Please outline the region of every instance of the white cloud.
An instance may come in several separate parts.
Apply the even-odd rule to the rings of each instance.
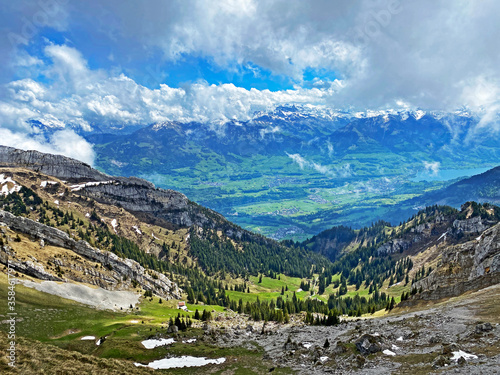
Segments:
[[[416,2],[393,0],[327,1],[305,2],[242,0],[225,0],[210,2],[198,0],[172,1],[152,0],[143,6],[123,0],[72,2],[56,0],[54,9],[45,10],[37,3],[22,1],[10,2],[0,17],[6,32],[23,32],[23,18],[31,22],[45,12],[48,17],[47,26],[60,30],[70,30],[75,24],[89,40],[99,40],[106,52],[89,52],[112,58],[118,65],[108,71],[90,68],[85,57],[97,62],[96,55],[84,56],[67,41],[67,45],[48,44],[44,50],[45,56],[32,57],[19,50],[12,57],[0,40],[0,55],[11,57],[24,79],[8,83],[0,107],[7,129],[26,128],[25,120],[36,119],[47,125],[60,127],[65,124],[89,130],[95,123],[102,127],[152,123],[170,120],[187,121],[223,121],[227,119],[248,120],[255,111],[271,109],[280,104],[320,104],[333,108],[376,109],[393,107],[453,110],[464,105],[482,116],[479,131],[500,130],[497,114],[500,109],[500,41],[499,2],[493,0],[471,1],[424,0]],[[161,83],[167,74],[158,58],[159,50],[163,60],[182,62],[186,55],[204,58],[236,74],[242,66],[269,70],[272,74],[290,76],[297,84],[295,89],[272,92],[268,90],[248,90],[229,84],[210,85],[205,82],[195,82],[176,89]],[[126,75],[128,61],[146,61],[146,79],[153,89],[142,86]],[[304,72],[310,68],[334,73],[340,79],[333,82],[317,78],[306,84],[302,81]],[[43,29],[37,26],[30,40]],[[37,82],[40,74],[49,79]],[[154,69],[147,67],[152,60]]]
[[[424,166],[425,170],[431,175],[436,177],[439,172],[440,166],[440,162],[431,162],[423,161]]]
[[[51,59],[51,63],[40,68],[45,75],[52,78],[51,83],[41,83],[29,78],[11,82],[7,86],[10,95],[0,103],[0,113],[14,121],[37,120],[48,126],[62,126],[66,123],[89,131],[94,123],[103,128],[110,126],[125,126],[135,124],[146,124],[164,121],[224,121],[228,119],[249,120],[256,111],[273,109],[276,105],[296,103],[311,104],[319,104],[324,102],[326,97],[333,94],[340,88],[340,84],[333,84],[327,89],[305,89],[287,90],[272,92],[268,90],[245,89],[232,84],[210,85],[204,82],[195,83],[182,88],[173,88],[162,83],[158,89],[150,89],[139,84],[123,74],[114,76],[101,70],[91,70],[83,57],[76,49],[63,45],[49,45],[45,49],[46,55]]]
[[[309,161],[304,158],[299,154],[292,154],[286,153],[289,158],[293,160],[293,162],[297,163],[301,169],[308,168],[312,169],[323,175],[331,177],[335,177],[339,176],[342,177],[346,177],[351,176],[352,172],[349,164],[342,165],[336,166],[336,172],[332,171],[329,167],[310,161]]]
[[[392,106],[398,101],[430,109],[443,109],[452,110],[471,103],[463,101],[465,92],[476,78],[483,76],[490,82],[500,75],[500,58],[498,54],[500,26],[497,16],[500,12],[500,2],[493,0],[471,2],[467,0],[422,0],[417,2],[394,0],[327,1],[305,2],[242,0],[222,0],[215,3],[199,0],[170,1],[152,0],[138,12],[136,4],[117,0],[104,2],[93,0],[83,3],[79,2],[69,3],[70,14],[77,19],[82,15],[98,15],[88,18],[87,30],[96,36],[107,38],[114,49],[113,57],[132,58],[152,54],[160,48],[166,60],[181,61],[186,54],[208,58],[226,69],[238,70],[238,66],[252,64],[269,70],[275,74],[282,74],[292,77],[300,83],[305,69],[310,68],[332,71],[346,83],[342,95],[329,97],[329,103],[336,108],[354,105],[360,109]],[[102,17],[105,13],[114,17]]]
[[[305,166],[309,166],[310,163],[306,161],[303,157],[300,156],[300,154],[290,154],[286,153],[288,157],[292,159],[294,162],[298,164],[301,169],[304,169]]]
[[[0,128],[0,144],[26,150],[37,150],[43,152],[62,155],[80,160],[91,165],[93,164],[95,155],[91,144],[71,130],[63,130],[54,132],[52,136],[47,141],[44,137],[20,132],[13,132],[8,129]]]

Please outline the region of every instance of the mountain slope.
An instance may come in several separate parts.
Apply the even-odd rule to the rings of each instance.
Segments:
[[[205,272],[216,273],[226,270],[238,275],[253,274],[271,271],[303,276],[310,273],[314,264],[319,268],[328,263],[326,259],[308,251],[292,249],[259,235],[244,230],[225,219],[222,215],[189,201],[185,195],[172,190],[157,189],[149,182],[140,179],[107,176],[71,159],[60,157],[53,159],[45,155],[45,163],[55,163],[43,166],[52,170],[57,176],[48,176],[32,170],[39,170],[39,163],[30,162],[30,152],[22,152],[9,148],[0,148],[3,165],[10,168],[0,168],[2,175],[1,184],[11,191],[1,203],[15,214],[21,214],[57,226],[61,225],[69,230],[74,229],[75,221],[70,222],[73,228],[68,228],[68,216],[80,218],[89,232],[106,231],[101,234],[92,234],[101,246],[109,247],[115,241],[113,236],[121,235],[138,244],[140,249],[170,263],[183,260],[183,267],[200,264]],[[84,170],[85,180],[75,172],[74,164]],[[45,214],[49,203],[55,213],[55,219]],[[83,240],[86,233],[74,234]],[[128,255],[138,257],[138,249]],[[9,186],[18,181],[17,188]],[[56,216],[63,215],[65,222]],[[41,196],[47,201],[42,205]],[[64,182],[59,176],[69,179]],[[36,195],[36,206],[32,201]],[[93,179],[94,174],[99,180]],[[31,211],[26,208],[31,206]]]
[[[438,204],[459,207],[465,201],[488,202],[496,205],[500,204],[500,166],[480,174],[459,181],[445,188],[428,193],[412,200],[408,203],[421,206],[425,206],[431,204]]]

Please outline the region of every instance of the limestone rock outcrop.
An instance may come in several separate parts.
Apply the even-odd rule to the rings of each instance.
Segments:
[[[135,280],[143,289],[153,291],[158,295],[166,299],[175,298],[180,298],[181,293],[176,283],[174,283],[162,274],[151,270],[147,271],[135,261],[130,259],[123,259],[110,252],[97,249],[91,246],[86,241],[77,241],[73,239],[66,233],[60,230],[34,221],[23,217],[19,217],[5,211],[0,210],[0,222],[5,224],[11,229],[18,232],[24,233],[29,235],[37,241],[43,240],[45,244],[59,247],[70,250],[88,260],[102,264],[118,274],[120,280],[124,277],[130,280]],[[29,270],[30,265],[16,260],[13,265],[18,264],[17,270],[21,272],[27,270],[31,275],[36,277],[40,274],[42,279],[46,279],[43,274],[37,271],[37,267],[31,267]],[[115,284],[112,280],[103,280],[98,285],[106,289],[112,289]],[[8,255],[6,251],[8,249],[3,249],[0,262],[6,264]]]
[[[222,223],[231,234],[234,230],[230,231],[232,225],[227,223],[223,216],[209,209],[204,208],[191,201],[183,194],[177,191],[155,188],[154,184],[142,179],[134,177],[115,177],[104,174],[81,162],[64,156],[47,154],[36,151],[25,151],[0,145],[0,167],[25,168],[51,176],[73,183],[72,191],[77,194],[94,199],[99,202],[119,206],[131,212],[149,215],[149,217],[159,218],[178,226],[189,227],[195,225],[216,228]]]
[[[484,231],[475,239],[462,244],[447,247],[441,254],[441,259],[436,269],[427,277],[415,283],[412,287],[423,291],[415,298],[432,299],[438,299],[460,295],[467,291],[481,289],[495,284],[500,283],[500,223]]]
[[[102,181],[109,179],[109,176],[94,169],[82,162],[59,155],[47,154],[32,150],[26,151],[4,146],[0,146],[0,167],[9,167],[26,168],[65,180],[74,181],[81,181],[85,180]]]

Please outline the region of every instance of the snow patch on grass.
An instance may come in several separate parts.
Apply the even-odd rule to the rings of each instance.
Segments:
[[[175,343],[175,340],[172,338],[165,339],[163,338],[161,339],[153,339],[145,340],[141,342],[146,349],[153,349],[160,346],[171,345],[169,344]]]
[[[145,367],[149,367],[155,369],[168,369],[172,368],[195,367],[199,367],[204,366],[208,364],[222,364],[227,360],[224,358],[212,359],[208,359],[205,357],[181,356],[183,357],[178,357],[166,358],[154,361],[146,365],[138,363],[133,363],[137,366]]]

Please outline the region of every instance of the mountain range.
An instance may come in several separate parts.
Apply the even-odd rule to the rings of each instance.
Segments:
[[[462,350],[477,352],[495,342],[496,329],[489,322],[497,318],[495,307],[489,304],[500,280],[500,208],[489,203],[464,202],[459,209],[440,205],[427,206],[395,226],[383,220],[364,228],[334,227],[302,242],[272,240],[239,227],[216,212],[192,202],[183,193],[157,188],[150,182],[134,177],[117,177],[104,174],[79,161],[60,156],[0,146],[0,261],[8,270],[0,277],[0,291],[8,293],[9,277],[16,276],[16,309],[23,318],[16,320],[16,335],[23,358],[22,373],[40,373],[33,360],[54,345],[58,354],[44,362],[44,369],[51,373],[70,363],[74,371],[115,373],[141,373],[147,367],[155,367],[157,358],[182,358],[186,355],[214,356],[214,349],[221,358],[199,371],[206,374],[219,367],[232,372],[251,367],[254,373],[268,372],[279,365],[284,374],[296,369],[318,374],[340,366],[350,372],[368,368],[379,372],[404,360],[404,370],[456,367],[451,352]],[[466,189],[480,195],[493,195],[499,168],[449,186],[442,194],[452,194]],[[468,306],[488,306],[481,323],[474,318],[450,318],[464,309],[452,303],[457,296]],[[428,316],[418,331],[432,336],[430,340],[406,332],[415,312],[424,309],[417,314]],[[475,331],[462,337],[459,345],[447,343],[457,332]],[[483,371],[490,371],[493,359],[475,363]],[[429,355],[409,361],[404,358],[420,354],[423,347]],[[428,305],[437,301],[447,307],[429,309]],[[362,325],[356,319],[361,316],[366,319]],[[3,341],[8,335],[0,331]],[[386,333],[397,330],[397,336]]]
[[[455,179],[479,173],[497,165],[500,152],[497,140],[481,132],[477,118],[466,111],[451,113],[412,111],[401,112],[391,111],[360,113],[322,111],[314,107],[277,107],[274,111],[257,113],[250,121],[229,121],[218,123],[189,123],[167,122],[146,126],[129,134],[87,134],[87,139],[95,145],[97,167],[107,173],[124,176],[139,176],[154,182],[158,186],[181,191],[198,203],[216,210],[243,227],[276,239],[288,238],[302,240],[334,225],[347,225],[359,228],[381,219],[399,222],[408,215],[393,215],[400,203],[448,185]]]

